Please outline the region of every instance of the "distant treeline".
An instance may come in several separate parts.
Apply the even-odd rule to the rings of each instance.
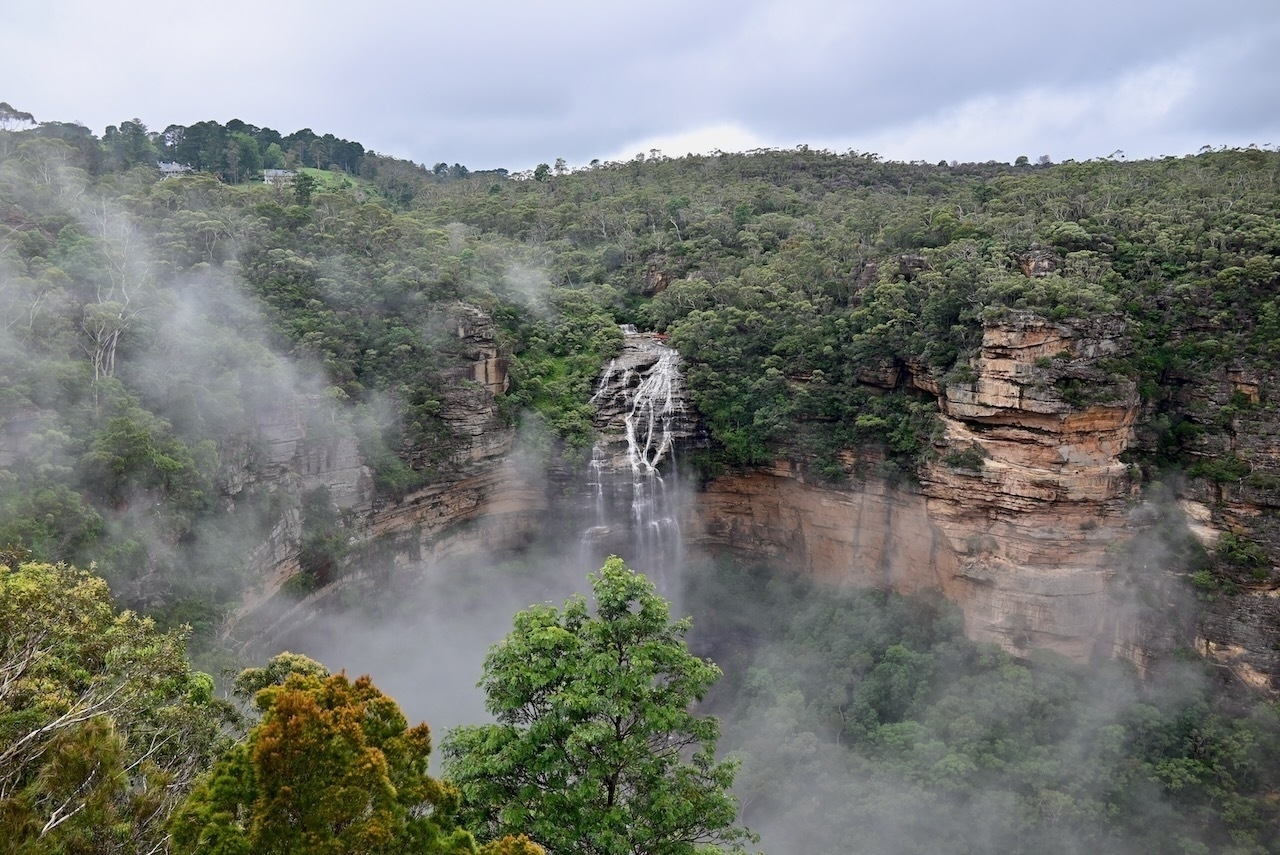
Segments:
[[[369,151],[361,143],[304,128],[286,135],[271,128],[257,126],[234,118],[224,124],[211,120],[188,125],[170,124],[161,131],[150,130],[138,117],[107,127],[100,138],[81,123],[56,121],[36,122],[33,116],[0,102],[0,128],[26,136],[61,140],[78,152],[77,165],[93,177],[127,171],[138,166],[157,167],[161,160],[215,175],[227,184],[260,179],[264,170],[310,168],[338,171],[373,181],[389,201],[407,204],[422,186],[469,178],[473,172],[460,163],[439,162],[430,167]],[[505,168],[477,173],[481,176],[506,177]]]
[[[362,144],[327,134],[319,135],[307,127],[286,135],[270,128],[262,128],[234,118],[224,124],[214,121],[204,121],[188,126],[172,124],[160,131],[150,131],[141,120],[134,118],[106,128],[101,138],[81,124],[62,122],[42,122],[24,134],[60,139],[75,148],[81,155],[83,167],[92,175],[124,171],[140,165],[156,165],[158,161],[169,161],[214,174],[232,184],[260,175],[263,169],[332,168],[358,175],[367,151]]]

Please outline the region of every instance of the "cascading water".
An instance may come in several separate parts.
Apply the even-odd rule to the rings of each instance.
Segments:
[[[677,595],[682,552],[679,520],[681,492],[675,458],[677,441],[687,435],[678,353],[654,336],[623,327],[626,339],[623,353],[603,370],[591,403],[597,407],[596,425],[602,437],[594,446],[587,477],[594,522],[581,537],[584,560],[595,563],[610,552],[616,552],[634,569],[649,576],[668,599]]]

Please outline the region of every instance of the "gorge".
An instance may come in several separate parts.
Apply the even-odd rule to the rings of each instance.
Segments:
[[[679,460],[708,439],[681,385],[676,352],[655,336],[626,329],[622,352],[602,368],[591,401],[600,438],[579,471],[547,472],[518,448],[515,429],[497,423],[495,400],[507,385],[490,326],[477,311],[460,306],[456,333],[464,366],[447,414],[470,437],[451,480],[375,505],[354,446],[318,453],[300,432],[291,437],[304,489],[323,485],[350,517],[352,548],[341,576],[282,612],[261,606],[299,570],[288,532],[273,532],[278,542],[260,552],[258,576],[268,581],[229,626],[232,637],[265,650],[345,602],[396,596],[478,561],[502,560],[549,542],[577,544],[551,549],[579,578],[613,552],[653,577],[667,596],[677,599],[682,562],[728,554],[747,562],[765,562],[833,587],[875,588],[903,593],[940,592],[959,606],[971,639],[996,642],[1016,655],[1047,647],[1082,663],[1119,656],[1145,668],[1148,659],[1190,642],[1254,688],[1270,689],[1276,668],[1276,623],[1242,624],[1240,613],[1271,614],[1268,590],[1243,592],[1224,610],[1210,609],[1198,625],[1185,625],[1188,568],[1172,542],[1193,540],[1208,550],[1240,520],[1261,513],[1253,504],[1188,490],[1147,493],[1121,457],[1141,437],[1139,400],[1132,380],[1107,375],[1097,364],[1126,348],[1124,325],[1111,321],[1065,323],[1019,314],[988,324],[969,379],[944,383],[917,364],[890,365],[862,381],[884,391],[906,388],[936,398],[945,429],[918,484],[895,483],[875,470],[882,457],[873,449],[843,455],[844,478],[820,478],[799,459],[725,473],[696,483]],[[1068,403],[1061,391],[1064,377],[1089,383],[1090,401]],[[1258,383],[1236,376],[1225,381],[1258,395]]]
[[[79,579],[101,617],[160,637],[192,710],[224,708],[224,677],[288,650],[315,658],[309,669],[365,674],[435,736],[491,715],[475,685],[488,652],[532,604],[568,603],[613,552],[654,580],[693,653],[722,669],[697,709],[724,721],[723,750],[740,752],[740,818],[784,852],[962,851],[1258,853],[1280,849],[1280,723],[1274,702],[1280,660],[1280,419],[1275,408],[1280,337],[1280,154],[1267,150],[1216,151],[1144,162],[900,164],[861,154],[794,150],[647,159],[537,176],[427,169],[373,153],[293,186],[197,169],[166,177],[147,160],[106,160],[93,134],[54,124],[0,134],[0,582],[62,594],[60,578]],[[37,643],[46,625],[70,633],[66,661],[103,648],[56,607],[34,622],[10,607],[7,625]],[[152,722],[174,693],[142,698],[134,722]],[[35,762],[23,781],[52,781]]]

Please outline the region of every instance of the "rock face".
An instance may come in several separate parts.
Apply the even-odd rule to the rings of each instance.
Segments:
[[[456,304],[449,313],[456,336],[457,347],[450,349],[460,365],[446,374],[456,379],[469,379],[480,386],[492,396],[499,396],[508,389],[507,360],[502,356],[496,340],[496,328],[492,320],[478,309],[462,304]]]
[[[1280,386],[1280,371],[1258,372],[1230,367],[1209,382],[1174,382],[1174,404],[1195,425],[1208,428],[1193,436],[1193,455],[1210,473],[1182,484],[1183,503],[1192,531],[1208,552],[1218,558],[1215,577],[1220,584],[1202,594],[1203,606],[1195,647],[1243,682],[1254,687],[1280,690],[1280,421],[1272,395]],[[1157,443],[1158,418],[1146,413],[1145,424],[1137,433],[1137,441],[1148,447]]]
[[[516,431],[499,418],[496,396],[507,388],[506,363],[497,345],[493,321],[474,308],[460,305],[451,308],[445,324],[454,340],[452,366],[446,367],[442,417],[459,440],[442,476],[428,486],[391,501],[377,499],[370,471],[361,459],[354,436],[317,439],[306,430],[305,401],[290,402],[262,421],[256,437],[224,452],[223,492],[231,498],[257,480],[292,498],[269,537],[254,550],[250,562],[251,577],[261,581],[227,623],[226,635],[246,648],[264,644],[312,620],[348,591],[393,586],[449,561],[481,552],[499,556],[530,544],[548,507],[540,473],[523,468],[511,455]],[[299,496],[318,487],[327,488],[335,508],[344,512],[350,547],[338,577],[297,602],[275,596],[301,569],[297,558],[302,531]]]
[[[1060,265],[1060,259],[1057,253],[1042,247],[1034,246],[1029,250],[1019,256],[1019,265],[1024,275],[1030,278],[1041,278],[1051,275]]]
[[[976,379],[947,386],[939,400],[945,426],[945,448],[924,474],[922,489],[930,519],[945,535],[958,559],[954,575],[942,585],[949,597],[962,604],[971,633],[1011,648],[1051,647],[1077,659],[1088,659],[1097,644],[1119,644],[1107,635],[1111,612],[1107,588],[1115,569],[1106,548],[1135,534],[1127,511],[1132,488],[1126,467],[1118,458],[1129,446],[1139,400],[1132,380],[1110,378],[1098,366],[1098,359],[1122,354],[1124,329],[1118,322],[1098,321],[1084,325],[1055,324],[1029,317],[1014,317],[986,328],[981,351],[973,366]]]
[[[1135,533],[1129,514],[1130,480],[1119,456],[1129,445],[1139,401],[1132,381],[1109,378],[1098,360],[1123,353],[1123,327],[1113,320],[1073,326],[1016,315],[986,327],[981,352],[970,367],[971,379],[945,386],[910,366],[888,366],[874,376],[875,385],[909,384],[938,395],[946,435],[918,489],[894,488],[872,476],[839,488],[807,483],[793,467],[717,479],[697,498],[692,537],[702,550],[728,549],[742,555],[785,556],[799,571],[832,584],[871,585],[907,592],[939,588],[963,610],[969,635],[1015,650],[1046,646],[1083,661],[1100,646],[1136,657],[1128,626],[1117,622],[1111,592],[1114,569],[1107,547]]]
[[[656,335],[639,333],[625,326],[623,351],[604,368],[591,400],[596,409],[594,423],[599,439],[597,447],[610,469],[627,470],[636,467],[652,469],[671,458],[677,448],[690,446],[698,438],[699,426],[693,409],[688,403],[679,373],[679,355]]]
[[[306,413],[319,411],[324,405],[317,397],[300,397],[282,402],[273,410],[260,414],[254,436],[235,439],[225,444],[221,451],[222,463],[218,478],[221,493],[233,500],[248,487],[264,485],[296,492],[304,492],[323,486],[329,490],[334,505],[342,511],[371,507],[373,495],[372,474],[360,456],[355,438],[348,435],[310,437],[306,425]]]
[[[1230,371],[1210,386],[1189,382],[1178,391],[1177,409],[1229,424],[1224,431],[1206,432],[1195,452],[1206,461],[1249,460],[1249,476],[1189,479],[1167,502],[1141,502],[1133,472],[1120,460],[1127,448],[1149,451],[1158,443],[1158,414],[1142,410],[1133,381],[1108,373],[1108,361],[1126,356],[1125,329],[1118,319],[1058,323],[1016,312],[986,326],[981,351],[964,370],[939,379],[917,364],[887,361],[864,371],[858,381],[884,389],[910,387],[936,396],[945,432],[917,484],[891,484],[874,474],[880,461],[867,454],[847,456],[845,483],[816,482],[793,462],[719,477],[696,491],[679,485],[673,457],[706,440],[679,384],[678,356],[657,337],[627,331],[625,349],[602,373],[593,400],[600,441],[563,517],[582,514],[581,551],[617,551],[663,584],[663,574],[686,553],[769,560],[830,585],[871,586],[905,592],[940,590],[961,608],[969,635],[1019,653],[1045,646],[1079,661],[1116,655],[1144,666],[1154,651],[1191,643],[1250,685],[1273,688],[1280,669],[1280,577],[1272,557],[1280,554],[1280,429],[1266,396],[1280,378]],[[445,418],[462,440],[445,473],[431,485],[394,501],[378,502],[352,439],[309,437],[300,405],[283,405],[240,450],[227,448],[223,491],[231,498],[257,480],[275,483],[294,496],[323,485],[347,515],[351,546],[340,577],[298,602],[273,596],[297,573],[301,517],[295,500],[252,557],[261,584],[228,626],[244,645],[274,640],[315,619],[337,598],[375,590],[383,596],[471,554],[512,555],[547,532],[547,473],[517,464],[513,430],[499,419],[497,398],[506,388],[505,365],[488,318],[470,307],[456,307],[448,322],[456,344],[444,396]],[[1214,554],[1227,534],[1250,547],[1231,596],[1219,591],[1194,627],[1178,623],[1185,570],[1168,559],[1170,532],[1193,538]]]
[[[243,608],[232,625],[235,640],[245,648],[261,647],[321,617],[349,597],[390,598],[451,563],[481,554],[503,561],[532,543],[546,521],[547,499],[541,480],[512,461],[498,457],[356,518],[350,529],[353,548],[345,561],[340,577],[295,603],[287,601],[273,608],[270,596],[260,596]],[[262,594],[274,593],[299,571],[295,539],[281,550],[263,549],[269,575]]]
[[[774,560],[806,576],[833,586],[877,587],[906,592],[942,589],[955,572],[958,556],[943,532],[930,521],[924,496],[896,489],[875,478],[853,488],[841,489],[806,483],[802,472],[782,462],[769,470],[725,476],[712,481],[695,499],[691,522],[686,531],[688,548],[693,552],[713,554],[724,550],[742,559]]]

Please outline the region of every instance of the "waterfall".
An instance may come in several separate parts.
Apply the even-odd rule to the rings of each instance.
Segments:
[[[657,474],[657,464],[670,452],[674,463],[673,435],[672,430],[679,406],[676,394],[681,379],[677,367],[679,353],[655,340],[652,345],[661,349],[656,363],[635,389],[630,411],[625,418],[628,459],[635,474]]]
[[[598,565],[604,556],[616,551],[633,569],[646,574],[669,600],[678,594],[678,573],[683,559],[679,518],[682,493],[675,460],[677,441],[685,436],[686,417],[677,352],[651,334],[640,333],[624,326],[625,343],[623,353],[604,367],[590,402],[597,407],[596,424],[600,437],[593,449],[587,472],[587,495],[592,522],[581,537],[584,560]]]

